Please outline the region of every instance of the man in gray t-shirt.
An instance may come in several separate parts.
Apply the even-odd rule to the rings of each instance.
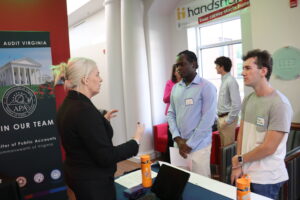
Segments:
[[[244,78],[244,84],[253,88],[254,92],[247,96],[244,100],[242,106],[242,111],[240,127],[237,143],[237,155],[232,158],[232,172],[231,179],[232,183],[238,178],[244,174],[250,175],[251,179],[251,191],[266,196],[275,200],[284,181],[288,180],[288,176],[284,161],[286,150],[286,144],[291,123],[293,111],[288,100],[283,94],[271,87],[268,81],[271,75],[272,69],[272,59],[268,51],[254,50],[249,52],[244,57],[243,71],[242,74]]]

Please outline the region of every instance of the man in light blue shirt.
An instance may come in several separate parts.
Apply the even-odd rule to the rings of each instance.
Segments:
[[[221,142],[221,146],[226,146],[233,143],[235,140],[235,131],[237,124],[238,120],[238,116],[241,106],[241,101],[238,84],[235,78],[231,76],[231,73],[230,73],[232,65],[230,58],[222,56],[215,59],[216,69],[217,73],[221,75],[222,83],[220,87],[218,102],[217,106],[218,116],[218,129],[220,134]]]
[[[205,176],[210,177],[210,157],[212,137],[212,126],[215,119],[217,99],[216,94],[216,89],[212,83],[198,76],[196,70],[198,67],[196,55],[192,52],[187,50],[178,54],[176,63],[178,67],[178,71],[183,80],[176,84],[172,89],[170,105],[167,116],[169,125],[173,140],[175,141],[179,149],[180,156],[186,158],[189,153],[192,160],[192,167],[191,171],[198,173]]]

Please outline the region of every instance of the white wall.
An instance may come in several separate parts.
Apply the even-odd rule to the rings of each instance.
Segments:
[[[172,43],[171,41],[172,47],[172,55],[171,60],[172,58],[174,63],[176,59],[176,55],[182,51],[183,51],[188,49],[187,30],[185,29],[177,29],[177,24],[175,18],[176,20],[176,13],[174,8],[174,11],[170,14],[171,22],[171,31]]]
[[[103,80],[100,93],[92,99],[93,103],[95,104],[97,108],[106,109],[111,109],[108,100],[107,72],[105,62],[105,55],[103,51],[105,48],[106,41],[105,30],[105,12],[103,8],[102,10],[91,16],[85,19],[82,23],[77,26],[69,28],[70,47],[71,57],[87,57],[93,59],[97,64],[100,72],[100,76],[104,79]]]
[[[150,29],[148,33],[148,44],[149,52],[148,50],[149,69],[151,89],[151,98],[152,112],[153,124],[157,124],[161,123],[165,121],[164,112],[165,108],[165,104],[163,102],[163,98],[164,88],[166,81],[169,77],[170,72],[172,69],[172,64],[170,61],[170,55],[171,47],[170,49],[171,40],[168,36],[170,33],[169,25],[169,21],[168,17],[159,16],[155,16],[151,15],[149,21],[149,25]]]
[[[163,101],[164,88],[167,81],[171,76],[172,66],[175,62],[175,57],[179,51],[183,51],[181,44],[187,48],[187,44],[186,40],[174,42],[174,36],[173,21],[169,14],[173,15],[173,11],[176,5],[176,0],[167,0],[163,1],[155,0],[151,0],[145,1],[146,14],[145,19],[145,31],[147,43],[147,51],[150,80],[151,94],[152,117],[153,125],[154,125],[166,122],[166,118],[164,114],[166,106]],[[182,36],[187,35],[185,30],[178,32],[176,29],[176,34],[179,33],[183,34]]]
[[[300,49],[300,21],[300,5],[296,8],[289,8],[289,1],[279,0],[273,1],[275,0],[251,0],[251,15],[253,48],[257,48],[264,49],[268,50],[270,53],[274,53],[277,49],[287,46],[293,46]],[[279,90],[288,97],[292,105],[294,111],[294,115],[293,122],[300,123],[300,106],[299,102],[300,86],[300,78],[295,79],[297,80],[286,81],[276,78],[272,75],[270,81],[273,87]]]
[[[153,7],[150,7],[148,11],[148,15],[146,16],[145,23],[146,24],[145,29],[147,43],[148,61],[150,79],[151,97],[151,102],[152,120],[154,125],[162,123],[166,121],[164,114],[165,109],[165,105],[163,102],[164,87],[166,82],[169,78],[172,68],[172,63],[170,59],[171,49],[170,45],[171,43],[170,32],[170,21],[168,16],[158,15],[153,11]]]

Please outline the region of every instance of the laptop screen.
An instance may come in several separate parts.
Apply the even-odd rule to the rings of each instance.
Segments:
[[[180,199],[184,190],[186,184],[190,176],[190,174],[181,170],[174,168],[170,166],[166,165],[163,164],[160,168],[154,183],[152,186],[151,191],[156,194],[156,196],[162,200],[168,200],[173,199],[171,200],[176,200]]]

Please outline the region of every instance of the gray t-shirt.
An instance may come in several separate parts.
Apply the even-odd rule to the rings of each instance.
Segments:
[[[242,105],[242,109],[241,118],[244,122],[242,146],[242,155],[252,150],[256,147],[263,143],[267,131],[278,131],[286,133],[290,132],[290,128],[293,112],[291,106],[287,98],[283,94],[276,90],[273,93],[267,96],[257,96],[254,92],[245,98]],[[286,153],[286,143],[288,134],[285,134],[275,153],[260,160],[243,164],[243,172],[250,175],[252,183],[265,184],[273,184],[288,180],[288,176],[284,161]]]

